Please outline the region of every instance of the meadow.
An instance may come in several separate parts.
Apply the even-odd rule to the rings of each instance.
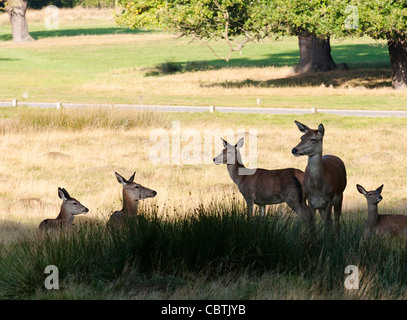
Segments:
[[[366,214],[365,198],[356,191],[356,182],[373,189],[384,183],[383,200],[379,205],[381,212],[405,213],[406,172],[403,168],[407,157],[406,151],[397,147],[406,137],[403,119],[360,118],[314,115],[303,116],[299,119],[313,127],[322,122],[326,127],[325,150],[341,157],[347,165],[348,183],[345,196],[341,238],[333,240],[325,237],[319,216],[316,237],[309,237],[298,217],[283,204],[270,207],[265,217],[246,218],[244,201],[229,176],[225,166],[204,163],[204,152],[199,164],[153,164],[150,153],[156,142],[151,136],[158,129],[172,137],[173,123],[179,123],[181,134],[193,130],[200,133],[200,140],[188,139],[181,141],[181,151],[194,141],[203,145],[204,131],[245,133],[247,146],[255,141],[246,133],[255,128],[257,132],[258,166],[263,168],[305,167],[306,159],[293,157],[289,150],[298,143],[301,134],[294,125],[295,116],[204,114],[164,114],[111,109],[47,110],[2,108],[1,133],[1,231],[0,296],[6,299],[301,299],[405,299],[405,243],[403,239],[373,239],[367,242],[361,241]],[[128,225],[124,230],[109,232],[104,226],[111,212],[121,208],[121,187],[114,176],[115,170],[127,178],[136,170],[135,181],[157,191],[157,197],[141,201],[140,215],[144,218]],[[38,226],[42,219],[56,217],[61,201],[57,195],[57,187],[63,187],[91,210],[88,214],[76,217],[72,232],[46,236],[39,234]],[[362,277],[359,290],[346,290],[343,285],[345,267],[351,264],[359,266]],[[61,290],[45,290],[44,285],[44,267],[49,264],[58,265]],[[213,150],[222,149],[221,140],[213,138]]]
[[[204,113],[161,113],[108,108],[44,110],[23,107],[0,108],[0,299],[406,299],[407,261],[405,238],[361,240],[366,214],[366,199],[355,190],[357,182],[370,190],[384,184],[379,212],[404,214],[407,203],[407,172],[404,168],[407,161],[405,118],[363,118],[316,114],[302,116]],[[369,39],[345,40],[333,43],[334,60],[347,62],[354,69],[310,77],[292,77],[289,68],[298,60],[296,38],[250,45],[227,65],[213,57],[205,48],[163,32],[132,31],[117,27],[104,11],[97,11],[78,27],[72,10],[66,15],[61,15],[61,29],[52,31],[45,30],[38,12],[32,12],[32,34],[38,41],[25,45],[17,45],[9,41],[6,22],[0,24],[0,81],[0,100],[9,100],[28,91],[28,101],[58,101],[108,103],[140,103],[255,106],[257,97],[263,98],[263,106],[392,109],[405,109],[406,93],[391,91],[386,49]],[[300,142],[301,134],[295,125],[295,119],[315,129],[320,122],[325,125],[324,153],[336,154],[345,162],[348,178],[341,221],[342,231],[340,238],[325,237],[318,215],[316,235],[310,236],[296,215],[284,205],[271,206],[264,217],[246,218],[244,201],[230,178],[224,165],[215,165],[210,160],[222,149],[221,136],[233,144],[244,134],[246,155],[251,145],[256,144],[257,166],[270,169],[292,167],[304,169],[308,159],[294,157],[290,150]],[[140,202],[140,217],[120,230],[106,230],[105,224],[112,211],[121,209],[121,188],[114,175],[115,171],[128,178],[136,170],[135,181],[157,191],[157,197]],[[40,234],[37,227],[43,219],[56,217],[61,203],[57,193],[57,187],[63,187],[90,210],[88,214],[76,217],[71,231],[58,234]],[[158,142],[157,133],[169,138],[169,162],[154,162],[151,154]],[[60,290],[47,290],[44,286],[44,268],[51,264],[59,267]],[[358,265],[361,287],[357,290],[344,289],[346,265]],[[167,61],[181,66],[174,74],[162,74]],[[196,145],[199,151],[195,161],[184,161]],[[205,135],[212,133],[210,149],[203,148]],[[172,143],[178,138],[181,155]],[[179,126],[180,136],[173,130]]]
[[[406,93],[392,91],[388,52],[385,43],[368,38],[356,39],[332,39],[332,56],[337,63],[346,62],[351,70],[302,76],[292,74],[291,69],[299,59],[298,40],[292,36],[280,40],[266,39],[258,43],[250,43],[239,53],[235,53],[229,63],[219,59],[205,46],[188,38],[177,38],[175,34],[145,30],[132,30],[116,26],[113,17],[113,10],[60,9],[59,14],[59,27],[55,30],[47,30],[44,25],[45,12],[41,11],[28,11],[27,17],[31,34],[38,41],[20,46],[10,41],[10,27],[5,13],[0,18],[0,80],[9,84],[0,88],[0,100],[9,101],[14,98],[24,101],[28,93],[28,101],[151,104],[239,106],[256,106],[257,98],[263,99],[262,107],[270,107],[380,109],[406,109]],[[228,48],[221,40],[212,44],[214,51],[226,56]],[[168,63],[172,64],[177,72],[168,72]]]

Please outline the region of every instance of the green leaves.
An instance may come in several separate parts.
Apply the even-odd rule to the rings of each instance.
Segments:
[[[260,39],[265,37],[289,35],[314,34],[318,36],[326,37],[334,35],[340,37],[366,35],[378,39],[406,37],[407,23],[407,0],[399,1],[369,0],[365,1],[353,0],[297,0],[293,1],[281,0],[189,0],[117,0],[117,4],[122,10],[117,19],[119,24],[132,27],[161,28],[178,32],[182,35],[191,35],[200,39],[224,38],[226,31],[230,37],[234,37],[250,33],[253,39]]]

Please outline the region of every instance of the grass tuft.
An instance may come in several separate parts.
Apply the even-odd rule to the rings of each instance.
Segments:
[[[0,133],[13,132],[18,132],[26,130],[51,130],[78,131],[86,129],[113,129],[111,130],[153,127],[169,127],[170,123],[167,117],[163,114],[151,111],[135,111],[120,109],[93,107],[89,108],[53,110],[26,108],[21,108],[12,119],[3,120],[0,124]]]
[[[93,292],[92,297],[106,297],[108,287],[121,297],[157,293],[167,296],[190,289],[193,283],[223,282],[227,279],[241,280],[229,282],[237,284],[242,280],[248,282],[271,275],[279,274],[291,288],[294,282],[306,285],[309,295],[337,298],[347,298],[349,293],[344,289],[344,270],[347,265],[355,263],[361,270],[361,290],[353,297],[367,299],[388,298],[388,287],[392,288],[391,298],[403,298],[407,276],[407,255],[404,251],[405,240],[370,239],[362,242],[360,238],[361,223],[354,224],[344,223],[340,240],[325,236],[320,227],[312,237],[298,219],[281,215],[278,211],[263,217],[248,218],[241,203],[234,202],[224,203],[214,202],[207,206],[200,206],[186,216],[167,219],[158,216],[153,209],[145,211],[136,219],[128,220],[124,227],[107,230],[102,224],[80,223],[73,230],[59,234],[47,234],[21,240],[1,252],[0,267],[0,297],[8,299],[47,297],[44,287],[44,270],[47,265],[55,265],[59,268],[61,292],[59,298],[81,296],[80,292]],[[238,293],[248,299],[257,297],[261,287],[252,285],[250,291]]]

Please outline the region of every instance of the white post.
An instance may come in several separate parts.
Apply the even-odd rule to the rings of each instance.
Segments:
[[[211,105],[209,108],[210,113],[213,113],[215,110],[215,106]]]
[[[17,107],[18,103],[16,99],[13,99],[12,101],[12,105],[13,107]]]
[[[62,106],[61,102],[57,102],[56,104],[56,108],[59,109],[63,108],[62,107]]]

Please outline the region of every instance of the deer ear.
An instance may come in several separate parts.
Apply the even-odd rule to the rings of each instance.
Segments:
[[[64,201],[66,201],[70,199],[71,198],[67,191],[63,188],[60,188],[59,186],[58,190],[58,194],[59,198],[63,200]]]
[[[135,171],[132,175],[127,181],[131,183],[131,181],[132,183],[135,177],[136,172]]]
[[[367,193],[363,186],[362,186],[358,184],[356,185],[357,189],[361,194],[366,195]]]
[[[238,142],[236,143],[235,148],[238,149],[239,149],[243,146],[244,142],[244,138],[242,138],[244,137],[240,138]]]
[[[324,136],[324,127],[322,123],[318,126],[318,134],[322,136]]]
[[[303,124],[295,120],[296,121],[294,121],[298,128],[302,133],[305,133],[309,131],[310,129],[310,128]]]
[[[378,192],[380,195],[382,191],[384,185],[382,183],[382,185],[374,191]]]
[[[229,144],[227,141],[222,138],[221,138],[224,148],[226,148],[230,145]]]
[[[126,179],[124,179],[121,175],[116,172],[115,173],[116,177],[119,183],[123,185],[126,185],[127,183]]]

